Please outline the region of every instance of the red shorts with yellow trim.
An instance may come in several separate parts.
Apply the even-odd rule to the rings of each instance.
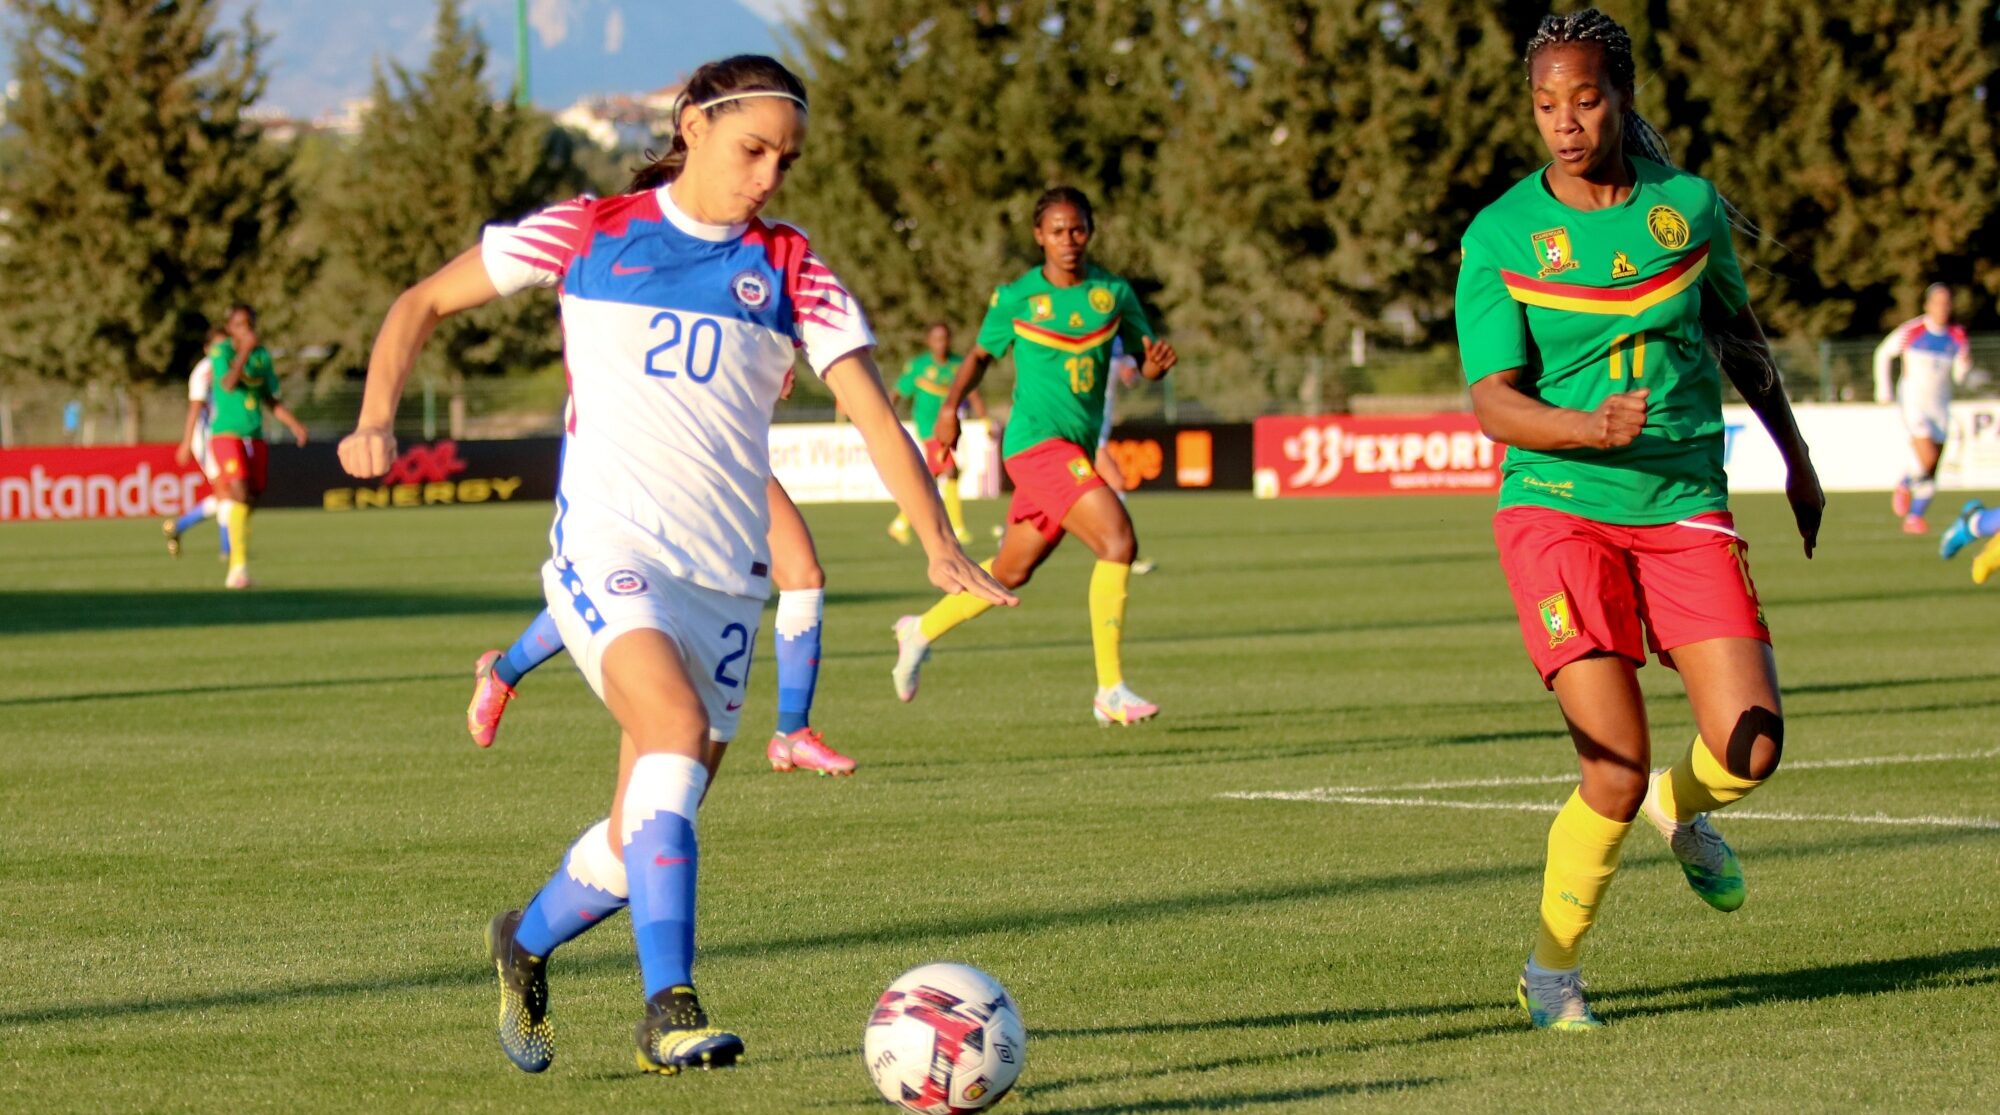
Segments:
[[[922,441],[921,445],[926,465],[933,478],[941,477],[955,466],[955,459],[953,451],[945,447],[935,438],[927,438]]]
[[[216,462],[218,477],[223,480],[243,479],[247,494],[253,498],[262,494],[266,486],[268,475],[268,446],[262,438],[248,439],[230,435],[212,435],[211,449]]]
[[[1729,512],[1710,512],[1673,524],[1629,526],[1602,523],[1546,508],[1515,507],[1501,510],[1493,521],[1502,567],[1515,603],[1526,648],[1546,686],[1563,666],[1589,655],[1612,653],[1643,666],[1648,649],[1670,668],[1672,649],[1713,638],[1744,637],[1771,642],[1747,563],[1747,543],[1737,534]]]
[[[1008,515],[1008,523],[1026,522],[1036,527],[1047,541],[1054,542],[1065,534],[1061,523],[1075,503],[1091,490],[1106,486],[1097,473],[1089,455],[1073,443],[1051,438],[1006,458],[1003,465],[1015,488]]]

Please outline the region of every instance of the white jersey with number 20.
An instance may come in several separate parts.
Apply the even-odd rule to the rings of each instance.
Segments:
[[[672,575],[717,592],[760,599],[769,595],[768,513],[769,425],[797,347],[817,373],[875,341],[859,306],[812,252],[804,234],[790,226],[756,220],[735,227],[704,224],[683,213],[663,189],[605,199],[579,199],[546,209],[512,226],[490,226],[483,237],[481,258],[501,295],[535,287],[558,287],[571,395],[551,543],[556,559],[580,560],[620,552],[647,556]]]

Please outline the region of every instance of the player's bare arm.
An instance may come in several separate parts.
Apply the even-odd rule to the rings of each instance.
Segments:
[[[1163,377],[1177,364],[1178,358],[1177,352],[1169,342],[1148,337],[1144,339],[1144,359],[1139,373],[1147,380],[1157,381]]]
[[[177,465],[185,466],[193,460],[193,443],[198,424],[201,420],[205,404],[200,401],[190,401],[184,426],[183,435],[175,451],[175,461]]]
[[[976,343],[967,354],[947,394],[941,402],[938,416],[933,429],[933,439],[947,449],[955,449],[960,433],[957,409],[968,396],[977,397],[977,389],[994,357]]]
[[[270,403],[272,416],[279,420],[292,435],[297,446],[304,446],[309,438],[306,426],[282,403],[274,400]]]
[[[339,456],[346,471],[360,479],[384,475],[396,457],[393,424],[402,393],[419,354],[439,322],[452,315],[489,303],[499,297],[476,244],[398,297],[389,310],[372,349],[361,411],[355,430],[339,443]]]
[[[863,349],[840,358],[827,368],[825,380],[861,434],[875,466],[924,547],[930,563],[929,575],[934,585],[947,593],[968,592],[993,603],[1013,605],[1019,601],[965,554],[954,535],[931,476],[889,402],[871,351]]]
[[[1753,310],[1747,305],[1735,314],[1708,324],[1715,341],[1720,366],[1768,432],[1786,464],[1788,475],[1786,490],[1808,558],[1812,556],[1826,501],[1806,444],[1800,433],[1767,339]]]
[[[1631,444],[1645,425],[1647,389],[1613,395],[1593,410],[1587,411],[1551,406],[1522,392],[1518,386],[1520,368],[1482,378],[1471,386],[1474,413],[1487,437],[1499,443],[1527,450],[1609,449]]]

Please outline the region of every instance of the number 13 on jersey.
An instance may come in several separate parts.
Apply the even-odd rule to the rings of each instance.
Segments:
[[[1069,377],[1070,388],[1074,394],[1083,394],[1093,389],[1096,384],[1094,357],[1089,356],[1073,356],[1064,361],[1064,367]]]

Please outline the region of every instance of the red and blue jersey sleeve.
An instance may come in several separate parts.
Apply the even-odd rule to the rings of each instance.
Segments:
[[[483,231],[480,254],[489,278],[502,297],[532,288],[557,286],[573,261],[585,250],[591,235],[591,210],[595,199],[582,197],[543,209],[513,225],[490,225]]]
[[[753,226],[752,236],[760,237],[772,265],[781,273],[792,316],[791,326],[795,345],[802,350],[815,373],[822,375],[841,358],[877,344],[861,306],[831,269],[814,253],[804,232],[783,223]]]

